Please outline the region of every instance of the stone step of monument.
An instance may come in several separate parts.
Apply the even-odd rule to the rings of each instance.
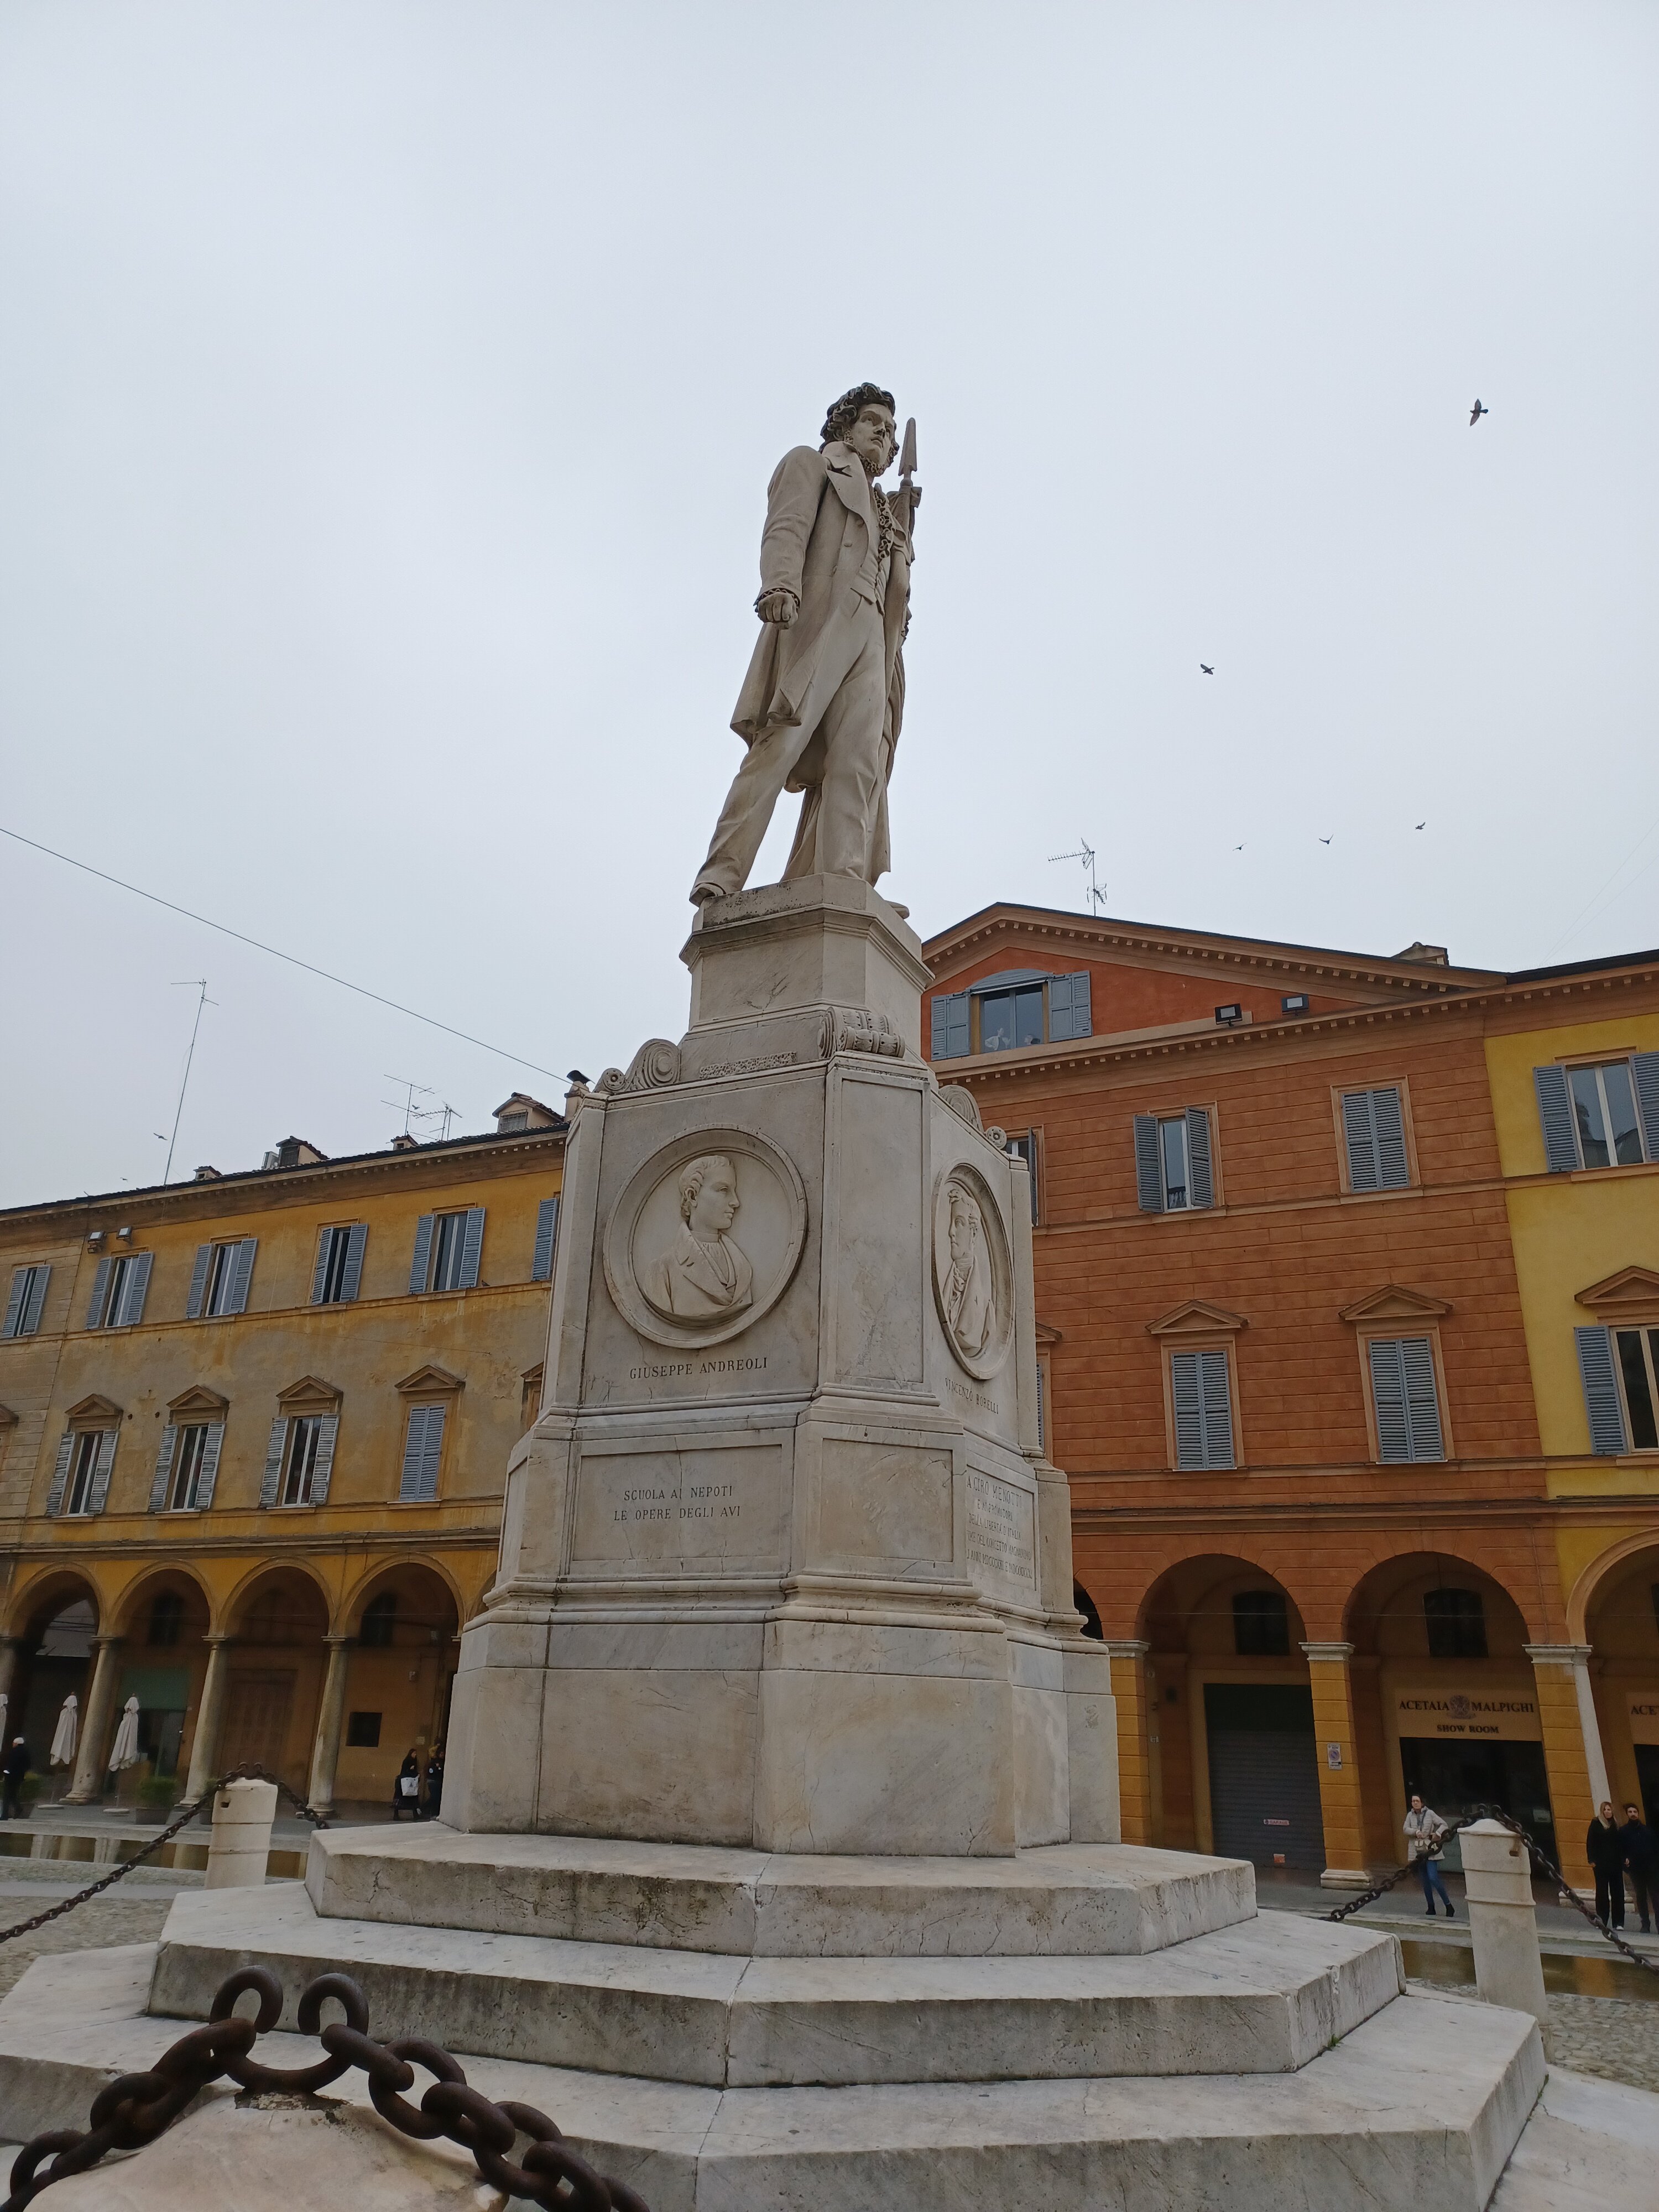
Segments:
[[[451,2042],[483,2055],[716,2086],[769,2086],[1288,2071],[1296,2069],[1395,1997],[1402,1986],[1396,1943],[1387,1935],[1274,1915],[1146,1956],[767,1960],[319,1917],[300,1884],[181,1894],[164,1928],[151,2009],[180,2018],[205,2018],[216,1989],[235,1967],[254,1958],[279,1972],[291,2008],[307,1980],[338,1966],[362,1985],[383,2033]]]
[[[637,2189],[653,2212],[860,2212],[902,2203],[908,2212],[957,2212],[977,2204],[1093,2212],[1106,2205],[1182,2212],[1376,2212],[1380,2205],[1433,2204],[1436,2212],[1483,2212],[1543,2086],[1546,2063],[1534,2021],[1454,1996],[1398,1997],[1296,2073],[805,2088],[716,2088],[467,2056],[453,2036],[470,2081],[495,2100],[517,2099],[551,2115],[581,2155]],[[143,2014],[156,1945],[41,1958],[0,2005],[0,2131],[20,2141],[48,2126],[83,2126],[93,2095],[117,2074],[147,2069],[181,2031],[178,2021]],[[298,2067],[318,2056],[314,2041],[280,2033],[260,2040],[263,2063]],[[368,2100],[366,2077],[354,2072],[324,2093],[360,2107]],[[370,2031],[384,2038],[387,2024],[371,2012]]]
[[[323,1916],[759,1957],[1143,1954],[1251,1919],[1255,1911],[1254,1869],[1237,1861],[1119,1844],[1058,1845],[1023,1850],[1011,1857],[837,1857],[556,1836],[466,1834],[438,1825],[325,1830],[312,1838],[306,1885]]]

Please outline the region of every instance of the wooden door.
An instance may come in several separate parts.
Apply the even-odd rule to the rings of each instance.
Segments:
[[[228,1686],[221,1759],[222,1769],[228,1770],[244,1764],[258,1764],[274,1776],[284,1776],[283,1762],[291,1723],[296,1681],[295,1672],[234,1673]]]

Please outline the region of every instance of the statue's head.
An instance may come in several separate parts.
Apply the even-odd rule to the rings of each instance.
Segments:
[[[953,1186],[950,1191],[948,1237],[953,1263],[958,1267],[966,1267],[974,1259],[982,1232],[982,1220],[977,1202],[958,1186]]]
[[[681,1216],[695,1234],[711,1241],[731,1229],[739,1205],[734,1165],[727,1156],[703,1156],[691,1162],[679,1176],[678,1195]]]
[[[838,440],[856,453],[872,479],[878,477],[890,466],[898,449],[894,395],[872,383],[862,383],[845,392],[830,408],[820,435],[823,445]]]

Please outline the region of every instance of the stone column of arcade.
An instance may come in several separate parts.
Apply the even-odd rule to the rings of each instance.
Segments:
[[[185,1791],[186,1801],[198,1800],[217,1778],[219,1754],[229,1674],[228,1657],[232,1638],[227,1634],[207,1636],[208,1655],[192,1745]]]
[[[1125,1841],[1146,1844],[1152,1839],[1152,1772],[1147,1659],[1152,1646],[1146,1639],[1105,1639],[1100,1646],[1109,1661],[1111,1689],[1117,1706],[1117,1753],[1120,1783],[1121,1832]]]
[[[22,1640],[14,1637],[0,1638],[0,1695],[7,1698],[9,1711],[17,1674]],[[16,1732],[9,1726],[7,1734]]]
[[[1328,1863],[1321,1876],[1322,1886],[1363,1890],[1370,1885],[1366,1863],[1365,1827],[1349,1667],[1355,1647],[1346,1641],[1313,1641],[1300,1645],[1310,1668],[1325,1851]]]
[[[78,1743],[72,1785],[64,1801],[71,1805],[94,1802],[100,1796],[102,1783],[102,1760],[108,1749],[122,1637],[100,1632],[94,1638],[97,1654],[88,1693],[82,1731]]]
[[[1586,1644],[1526,1644],[1527,1655],[1533,1663],[1559,1862],[1572,1888],[1593,1899],[1595,1882],[1583,1849],[1589,1820],[1611,1793],[1588,1668],[1592,1648]]]
[[[324,1813],[331,1808],[342,1738],[351,1639],[341,1634],[326,1637],[329,1654],[319,1710],[307,1797],[313,1810]]]

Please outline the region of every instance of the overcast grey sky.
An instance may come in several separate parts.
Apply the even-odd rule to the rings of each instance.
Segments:
[[[173,1170],[247,1167],[290,1131],[337,1155],[387,1141],[395,1074],[428,1085],[472,1129],[516,1086],[559,1103],[567,1067],[599,1068],[684,1025],[686,893],[739,747],[726,725],[749,651],[766,478],[849,382],[875,377],[918,419],[924,488],[889,880],[926,933],[998,897],[1079,905],[1083,873],[1048,856],[1091,840],[1116,915],[1390,952],[1419,936],[1504,969],[1658,942],[1659,8],[1571,0],[1552,4],[839,6],[3,0],[0,7],[0,823],[538,1062],[544,1075],[410,1022],[5,841],[3,1204],[152,1182],[161,1175],[199,975],[211,986]],[[776,876],[791,826],[779,823],[756,879]]]

